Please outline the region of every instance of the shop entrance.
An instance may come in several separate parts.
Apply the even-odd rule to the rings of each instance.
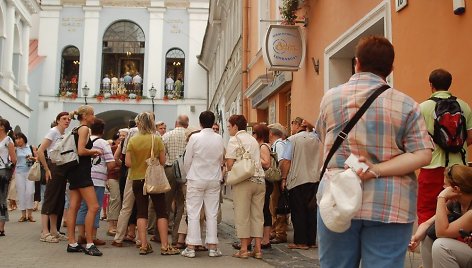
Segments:
[[[391,40],[390,14],[388,3],[382,3],[374,9],[362,19],[342,35],[325,50],[325,58],[324,56],[325,65],[324,90],[326,91],[331,88],[335,87],[346,82],[355,72],[355,47],[361,37],[372,35],[386,36],[385,37]]]

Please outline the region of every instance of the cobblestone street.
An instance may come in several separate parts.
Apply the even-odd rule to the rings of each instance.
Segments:
[[[231,257],[235,250],[231,246],[232,242],[236,240],[233,222],[232,202],[226,199],[223,205],[223,221],[219,226],[220,248],[224,255],[219,258],[211,258],[207,256],[207,252],[198,252],[196,258],[190,259],[179,256],[160,256],[159,251],[159,244],[151,242],[155,252],[146,256],[140,256],[133,244],[125,243],[123,248],[118,248],[111,246],[112,237],[106,236],[106,221],[100,221],[99,238],[107,240],[107,245],[98,247],[105,254],[101,257],[94,257],[83,254],[76,254],[66,253],[66,241],[54,244],[39,242],[39,234],[41,229],[39,221],[40,213],[34,212],[35,223],[22,223],[16,222],[20,216],[20,211],[9,212],[11,221],[6,224],[6,236],[0,238],[0,248],[1,256],[8,256],[1,258],[0,267],[81,267],[124,267],[128,268],[139,266],[140,268],[164,265],[166,267],[247,267],[295,267],[299,268],[310,267],[319,267],[318,253],[316,249],[304,250],[291,250],[287,248],[286,244],[272,245],[272,249],[264,250],[263,261],[252,258],[245,260]],[[417,268],[421,263],[420,257],[418,253],[413,254],[407,253],[404,268]],[[293,238],[293,233],[290,229],[289,240]]]

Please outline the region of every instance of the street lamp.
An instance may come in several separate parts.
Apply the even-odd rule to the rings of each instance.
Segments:
[[[84,96],[85,100],[85,105],[89,104],[87,102],[87,97],[89,93],[90,88],[88,87],[86,82],[85,81],[85,85],[82,89],[82,92]]]
[[[153,85],[152,83],[152,87],[149,90],[149,94],[151,98],[152,104],[152,108],[154,114],[154,99],[156,95],[157,91],[157,90]]]

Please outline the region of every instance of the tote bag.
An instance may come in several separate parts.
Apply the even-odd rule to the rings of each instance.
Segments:
[[[226,184],[229,185],[235,185],[244,181],[250,178],[254,175],[255,171],[255,161],[251,158],[251,154],[244,148],[239,138],[235,136],[239,144],[240,151],[244,153],[237,159],[233,165],[231,170],[228,172]]]
[[[152,135],[151,158],[146,159],[147,167],[145,175],[145,182],[143,188],[143,195],[150,194],[155,194],[164,193],[170,191],[171,189],[170,185],[167,178],[165,174],[164,167],[160,163],[158,158],[154,156],[154,145],[155,135]]]
[[[41,166],[39,162],[37,160],[31,167],[29,171],[27,176],[28,180],[33,181],[39,181],[41,178]]]

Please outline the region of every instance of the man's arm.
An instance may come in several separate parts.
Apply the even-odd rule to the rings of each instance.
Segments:
[[[467,141],[467,146],[468,146],[472,145],[472,129],[468,129],[470,130],[467,130],[467,138],[466,143]]]
[[[282,159],[279,164],[279,168],[280,166],[282,180],[281,187],[282,190],[285,189],[286,186],[286,182],[289,171],[291,167],[291,160],[283,159]]]

